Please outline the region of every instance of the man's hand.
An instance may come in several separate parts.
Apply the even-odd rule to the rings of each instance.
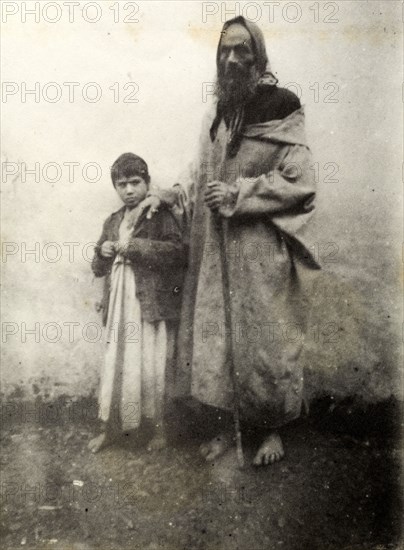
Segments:
[[[145,210],[147,211],[146,219],[151,219],[154,214],[158,212],[158,210],[161,205],[161,201],[159,197],[155,195],[151,195],[142,201],[139,206],[142,211]]]
[[[101,256],[105,257],[106,258],[111,258],[114,256],[115,252],[115,243],[111,241],[105,241],[101,246],[100,252]]]
[[[205,192],[205,202],[208,207],[213,211],[217,211],[223,203],[224,199],[227,194],[227,186],[225,183],[216,180],[207,184],[207,188]]]

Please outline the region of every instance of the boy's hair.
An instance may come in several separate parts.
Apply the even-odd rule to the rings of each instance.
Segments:
[[[118,157],[118,158],[113,164],[111,168],[111,177],[114,188],[116,180],[122,177],[131,177],[135,175],[142,177],[148,185],[150,182],[150,176],[148,172],[148,167],[145,161],[140,157],[132,153],[124,153]]]

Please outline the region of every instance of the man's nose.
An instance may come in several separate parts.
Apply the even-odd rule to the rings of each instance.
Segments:
[[[227,62],[230,64],[238,64],[239,61],[237,56],[234,51],[235,50],[231,50],[228,57]]]

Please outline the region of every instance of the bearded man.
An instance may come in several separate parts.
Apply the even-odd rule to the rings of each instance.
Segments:
[[[263,441],[253,460],[254,465],[265,465],[281,459],[285,452],[277,429],[300,416],[303,394],[303,371],[300,358],[307,322],[310,273],[319,268],[304,239],[305,225],[313,213],[315,190],[310,155],[304,132],[304,113],[298,98],[291,91],[277,87],[277,80],[270,71],[262,32],[255,24],[237,16],[224,24],[217,52],[216,102],[204,120],[197,159],[171,190],[153,190],[143,205],[150,217],[158,208],[169,207],[188,224],[190,250],[188,271],[183,292],[183,303],[178,344],[176,394],[180,397],[191,397],[206,405],[231,412],[236,404],[244,426],[252,425],[262,429]],[[234,442],[233,426],[229,425],[211,441],[200,447],[205,460],[212,461],[225,452]],[[225,247],[228,282],[233,326],[226,326],[220,241],[221,223],[224,218],[227,224]],[[234,373],[226,360],[226,338],[230,335],[232,340]],[[238,393],[234,391],[234,375],[237,379]]]

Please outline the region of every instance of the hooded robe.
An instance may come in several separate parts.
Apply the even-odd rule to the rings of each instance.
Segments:
[[[204,404],[230,411],[234,406],[233,383],[226,358],[226,332],[231,332],[234,367],[239,387],[239,407],[242,420],[266,427],[275,428],[300,416],[303,391],[303,369],[299,360],[307,325],[311,276],[319,267],[305,238],[305,226],[313,214],[315,190],[314,172],[310,167],[312,162],[304,131],[304,109],[299,107],[283,118],[267,116],[265,121],[249,124],[246,118],[236,129],[240,135],[234,139],[234,125],[226,124],[216,103],[204,119],[197,158],[183,175],[172,191],[162,193],[163,201],[173,204],[173,212],[186,222],[190,249],[189,263],[184,286],[182,313],[179,333],[176,393],[179,398],[193,397]],[[228,193],[218,214],[228,220],[225,249],[231,298],[232,327],[225,326],[222,269],[217,218],[203,202],[207,183],[215,180],[226,182]],[[226,23],[224,30],[233,22],[243,24],[251,34],[258,66],[268,68],[263,35],[256,25],[239,17]],[[276,80],[270,72],[264,70],[257,92],[256,112],[267,98],[270,106],[273,97],[279,97]],[[229,149],[229,143],[237,144]]]

